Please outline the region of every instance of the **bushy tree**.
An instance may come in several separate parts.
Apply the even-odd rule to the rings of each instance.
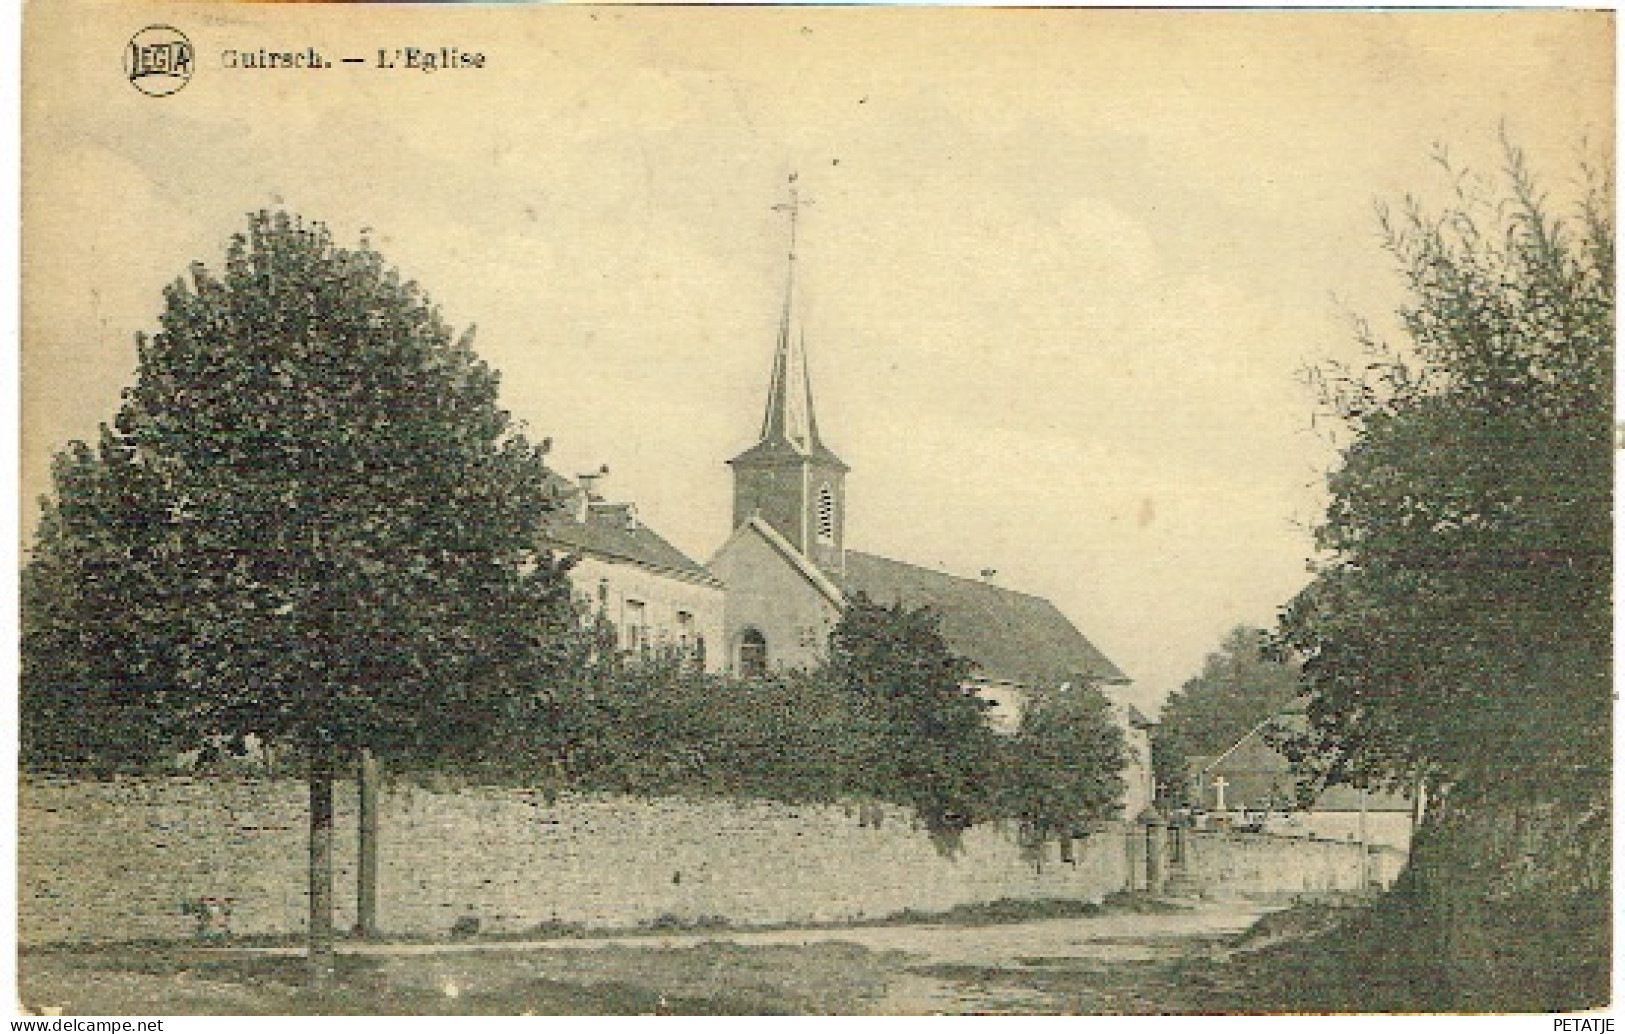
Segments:
[[[324,227],[262,212],[230,244],[221,274],[198,264],[166,290],[159,332],[138,338],[138,378],[94,448],[77,442],[56,459],[54,499],[48,500],[26,580],[24,738],[27,760],[49,764],[119,748],[115,738],[82,729],[133,730],[137,753],[148,754],[249,734],[303,750],[310,763],[313,853],[330,842],[332,769],[338,756],[363,745],[412,756],[475,755],[533,702],[574,648],[577,623],[563,567],[536,547],[538,523],[549,507],[543,458],[497,404],[498,375],[476,357],[469,332],[456,338],[433,305],[368,246],[339,248]],[[330,883],[312,857],[312,954],[330,952]]]
[[[983,715],[989,705],[966,686],[973,665],[952,651],[942,637],[939,618],[927,608],[911,609],[899,602],[882,606],[860,593],[849,601],[830,637],[829,674],[835,685],[855,695],[879,726],[878,753],[871,760],[872,777],[886,798],[910,804],[933,829],[967,825],[987,807],[995,754],[994,736]]]
[[[1330,478],[1331,504],[1316,536],[1328,559],[1315,581],[1284,610],[1282,644],[1304,660],[1314,734],[1300,754],[1321,761],[1334,781],[1520,784],[1531,790],[1588,793],[1605,788],[1610,768],[1611,463],[1614,248],[1610,196],[1595,182],[1571,219],[1554,217],[1516,150],[1509,149],[1506,198],[1496,200],[1464,176],[1453,207],[1433,215],[1412,201],[1401,213],[1382,213],[1387,245],[1405,276],[1412,297],[1400,313],[1407,340],[1395,347],[1364,334],[1371,364],[1361,377],[1326,373],[1328,395],[1350,432],[1340,468]]]
[[[1036,841],[1085,833],[1092,823],[1120,816],[1125,785],[1123,772],[1129,760],[1123,730],[1113,716],[1111,704],[1097,687],[1081,686],[1062,691],[1052,691],[1035,698],[1024,710],[1017,735],[1001,745],[1004,760],[999,780],[998,809],[1001,815],[1019,820],[1027,834]]]
[[[1245,734],[1289,704],[1302,691],[1296,664],[1269,656],[1267,632],[1251,626],[1238,626],[1228,633],[1217,651],[1206,656],[1201,673],[1186,682],[1166,699],[1152,741],[1155,776],[1173,799],[1181,799],[1189,778],[1187,758],[1194,756],[1215,756],[1230,748]]]
[[[1427,818],[1414,839],[1406,872],[1378,908],[1385,951],[1406,980],[1426,989],[1425,1009],[1456,1011],[1571,1011],[1608,1002],[1611,898],[1611,556],[1614,282],[1612,203],[1607,176],[1592,177],[1572,216],[1556,217],[1516,151],[1509,147],[1505,197],[1495,198],[1468,176],[1442,215],[1413,204],[1383,219],[1387,242],[1410,288],[1402,345],[1390,347],[1365,334],[1372,365],[1360,376],[1330,371],[1323,383],[1350,433],[1318,539],[1328,558],[1316,580],[1283,611],[1281,644],[1303,658],[1311,728],[1291,752],[1329,780],[1426,788]]]

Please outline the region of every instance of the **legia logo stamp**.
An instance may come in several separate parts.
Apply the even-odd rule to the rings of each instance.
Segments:
[[[145,27],[132,37],[125,51],[124,68],[129,81],[136,89],[149,96],[162,97],[178,92],[189,82],[195,68],[194,51],[189,39],[177,29],[163,24]]]

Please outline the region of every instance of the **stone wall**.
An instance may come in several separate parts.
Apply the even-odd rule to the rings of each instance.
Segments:
[[[1361,847],[1356,843],[1300,837],[1285,837],[1250,833],[1189,830],[1183,832],[1183,857],[1174,870],[1184,883],[1200,890],[1239,893],[1310,893],[1362,890]],[[1386,888],[1392,884],[1403,867],[1405,854],[1389,847],[1371,846],[1364,874],[1368,884]]]
[[[919,827],[905,808],[871,804],[795,806],[771,802],[566,795],[553,801],[537,791],[477,787],[439,792],[398,784],[381,792],[379,923],[385,934],[441,936],[462,916],[478,916],[482,931],[521,933],[560,923],[608,929],[664,924],[829,922],[880,917],[910,909],[929,913],[1006,898],[1100,899],[1115,891],[1145,887],[1146,836],[1117,827],[1035,853],[1009,824],[979,824],[948,845]],[[243,934],[297,933],[306,925],[306,798],[303,783],[287,780],[168,778],[86,782],[25,779],[19,789],[19,934],[22,944],[189,937],[196,925],[182,907],[203,898],[231,899],[232,931]],[[1358,845],[1242,834],[1187,833],[1188,876],[1204,891],[1268,892],[1355,889],[1359,880]],[[355,785],[340,783],[337,796],[337,921],[342,930],[354,924]],[[1387,885],[1403,856],[1378,852],[1373,877]]]
[[[478,788],[442,793],[398,785],[381,794],[379,922],[386,934],[443,935],[461,915],[478,916],[484,931],[520,932],[555,922],[604,928],[723,919],[736,923],[839,921],[1018,897],[1098,900],[1126,885],[1128,858],[1123,832],[1105,831],[1063,850],[1053,843],[1039,856],[1023,848],[1009,825],[973,827],[953,846],[936,843],[903,809],[890,806],[793,806],[769,802],[566,796],[552,802],[531,791]],[[234,933],[294,933],[305,925],[305,788],[293,781],[152,779],[94,783],[26,781],[19,790],[19,926],[22,943],[188,937],[195,926],[181,906],[204,897],[232,898]],[[341,784],[337,797],[339,927],[353,924],[355,797],[353,784]]]

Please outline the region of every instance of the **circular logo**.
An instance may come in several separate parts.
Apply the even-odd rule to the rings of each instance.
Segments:
[[[140,29],[130,40],[124,56],[124,70],[129,81],[139,91],[149,96],[162,97],[178,92],[189,82],[195,67],[193,47],[187,37],[177,29],[163,24]]]

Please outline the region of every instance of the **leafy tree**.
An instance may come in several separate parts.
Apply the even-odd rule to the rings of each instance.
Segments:
[[[1610,195],[1599,179],[1591,184],[1572,218],[1554,217],[1516,149],[1508,148],[1507,197],[1498,201],[1471,177],[1461,177],[1453,206],[1435,216],[1412,200],[1401,213],[1381,213],[1386,242],[1407,281],[1411,300],[1401,310],[1405,347],[1391,347],[1362,329],[1371,364],[1362,376],[1323,370],[1321,384],[1350,432],[1340,468],[1330,477],[1331,504],[1316,536],[1328,559],[1315,581],[1282,612],[1282,645],[1304,659],[1313,734],[1298,752],[1334,780],[1409,784],[1416,780],[1582,796],[1605,791],[1609,770],[1611,626],[1611,450],[1614,253]]]
[[[1004,763],[999,788],[999,814],[1019,820],[1029,835],[1038,842],[1053,836],[1072,836],[1093,822],[1114,817],[1121,812],[1125,784],[1122,773],[1129,760],[1123,730],[1112,715],[1111,704],[1097,687],[1087,686],[1040,696],[1025,708],[1017,735],[1003,744]]]
[[[166,290],[160,332],[138,338],[138,379],[95,448],[77,442],[59,457],[26,582],[24,743],[34,763],[70,761],[108,748],[108,739],[75,732],[89,722],[134,735],[140,754],[249,735],[298,746],[309,759],[312,837],[311,947],[318,975],[330,968],[332,775],[337,758],[363,745],[410,756],[476,757],[531,708],[580,639],[563,566],[535,549],[537,522],[550,507],[542,453],[514,430],[497,402],[498,376],[474,355],[470,332],[456,338],[415,284],[402,281],[370,247],[337,248],[325,227],[261,212],[230,242],[222,275],[197,264]]]
[[[1237,626],[1227,634],[1218,651],[1207,655],[1201,672],[1169,696],[1163,706],[1160,723],[1153,735],[1153,766],[1157,779],[1175,799],[1180,798],[1189,778],[1187,758],[1194,756],[1216,756],[1229,748],[1260,723],[1281,711],[1302,691],[1297,666],[1266,655],[1267,633],[1251,626]]]
[[[1362,374],[1322,370],[1321,384],[1349,434],[1318,538],[1327,558],[1316,580],[1283,610],[1281,646],[1301,657],[1311,692],[1309,730],[1292,752],[1327,780],[1423,788],[1428,810],[1401,880],[1376,909],[1399,970],[1429,993],[1428,1009],[1456,1011],[1569,1011],[1608,1001],[1611,899],[1611,454],[1615,273],[1610,175],[1591,176],[1572,214],[1556,216],[1516,150],[1509,146],[1503,199],[1473,177],[1459,177],[1456,198],[1438,215],[1411,201],[1400,214],[1382,213],[1386,242],[1409,286],[1402,345],[1391,347],[1362,329],[1371,364]]]
[[[941,635],[939,618],[927,608],[909,609],[900,603],[879,605],[860,592],[848,603],[830,637],[829,673],[835,684],[857,695],[882,730],[878,737],[879,753],[871,761],[872,777],[886,798],[911,804],[931,828],[946,829],[967,825],[986,807],[995,754],[994,736],[982,715],[989,705],[965,686],[973,665],[950,649]]]

